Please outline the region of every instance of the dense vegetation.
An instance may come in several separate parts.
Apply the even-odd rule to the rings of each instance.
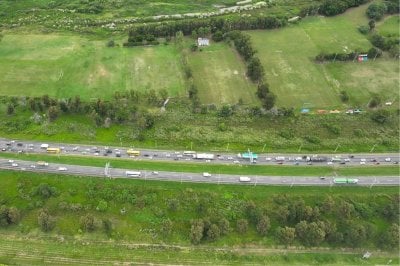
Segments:
[[[397,248],[399,233],[398,223],[399,215],[399,201],[396,188],[377,188],[372,189],[351,187],[321,188],[255,187],[180,184],[176,183],[144,183],[144,181],[122,180],[98,180],[91,178],[76,178],[52,175],[45,176],[36,174],[1,172],[0,178],[3,185],[0,190],[1,214],[1,227],[12,231],[18,228],[27,234],[38,227],[44,232],[56,232],[61,235],[88,234],[95,232],[99,236],[116,239],[154,243],[167,240],[171,243],[209,243],[234,245],[243,242],[269,246],[278,244],[289,245],[347,247],[378,247],[389,250]]]

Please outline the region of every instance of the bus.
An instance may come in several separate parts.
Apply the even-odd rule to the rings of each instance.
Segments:
[[[336,184],[356,184],[358,183],[358,179],[346,178],[335,178],[333,182]]]
[[[141,172],[137,171],[126,171],[126,176],[129,177],[141,177]]]
[[[131,149],[128,149],[127,152],[128,156],[139,156],[140,155],[140,151],[135,150]]]
[[[60,153],[60,148],[47,148],[47,152],[50,153]]]

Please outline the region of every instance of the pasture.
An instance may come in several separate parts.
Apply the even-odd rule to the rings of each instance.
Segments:
[[[245,64],[235,50],[224,43],[211,43],[210,47],[203,48],[199,51],[189,53],[189,64],[193,73],[194,83],[198,90],[198,94],[201,102],[205,103],[226,104],[236,104],[240,99],[246,104],[255,103],[259,102],[255,94],[256,90],[256,86],[246,77],[246,68]]]
[[[390,16],[385,18],[384,21],[377,23],[377,25],[376,27],[378,32],[382,35],[388,37],[399,37],[400,33],[399,31],[400,23],[400,16],[398,15],[393,15],[395,16]]]
[[[383,99],[389,99],[398,98],[399,79],[398,75],[399,69],[397,62],[386,59],[371,60],[367,63],[347,62],[341,62],[318,64],[314,62],[315,56],[322,52],[330,53],[339,52],[350,52],[356,50],[368,51],[371,45],[365,36],[358,32],[357,27],[366,21],[362,16],[365,6],[351,10],[342,15],[331,18],[319,17],[312,17],[304,19],[301,23],[281,29],[269,31],[250,31],[253,42],[266,71],[266,77],[272,89],[278,96],[277,106],[300,107],[304,105],[315,108],[343,108],[348,107],[341,102],[339,95],[340,91],[346,90],[350,96],[348,106],[358,106],[365,107],[374,93],[379,93]]]
[[[66,98],[80,95],[82,99],[88,100],[92,98],[110,98],[115,91],[122,91],[131,89],[144,92],[152,89],[156,90],[165,89],[173,96],[180,95],[184,88],[184,83],[178,53],[173,45],[165,46],[127,48],[116,47],[110,48],[106,47],[106,41],[91,40],[74,36],[62,35],[5,35],[0,43],[0,95],[21,96],[40,96],[46,94],[59,98]]]

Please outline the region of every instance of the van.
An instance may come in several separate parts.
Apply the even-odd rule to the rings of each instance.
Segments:
[[[242,176],[243,177],[239,177],[239,181],[242,182],[250,182],[251,180],[251,178]]]
[[[49,148],[49,144],[41,144],[40,148],[42,149],[46,149]]]
[[[203,175],[203,177],[211,177],[211,174],[206,172],[204,172]]]

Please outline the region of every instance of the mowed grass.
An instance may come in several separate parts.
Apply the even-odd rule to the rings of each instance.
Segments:
[[[75,36],[45,35],[5,35],[0,44],[0,94],[15,96],[40,96],[46,94],[59,98],[66,98],[80,95],[82,99],[99,98],[111,98],[115,91],[121,91],[133,89],[140,91],[167,89],[172,96],[176,96],[183,92],[184,84],[178,53],[173,45],[167,46],[128,48],[117,47],[111,48],[106,48],[106,40],[100,41],[89,40]]]
[[[399,37],[400,35],[400,16],[398,15],[393,15],[395,16],[390,16],[385,18],[384,21],[377,23],[378,24],[376,27],[377,30],[381,35],[389,37]]]
[[[209,46],[201,49],[202,51],[191,52],[189,55],[189,64],[193,71],[194,84],[196,85],[201,102],[206,103],[224,104],[227,103],[232,104],[236,103],[241,99],[245,104],[258,102],[256,95],[256,87],[246,76],[246,68],[245,64],[235,50],[224,43],[213,43]]]
[[[265,68],[267,80],[271,84],[271,88],[278,96],[277,106],[294,107],[307,106],[317,108],[342,108],[347,107],[340,101],[339,92],[345,89],[350,96],[349,106],[366,106],[372,94],[379,93],[384,98],[392,99],[398,95],[399,78],[398,76],[399,68],[397,63],[388,59],[380,59],[376,61],[361,64],[356,62],[316,64],[314,60],[315,56],[322,52],[332,53],[339,52],[350,52],[358,49],[366,52],[371,46],[366,37],[358,32],[357,25],[362,25],[367,20],[362,16],[365,6],[351,10],[342,15],[331,18],[319,17],[310,17],[305,19],[298,24],[281,29],[269,31],[253,31],[249,32],[256,48],[259,52],[259,56]]]

